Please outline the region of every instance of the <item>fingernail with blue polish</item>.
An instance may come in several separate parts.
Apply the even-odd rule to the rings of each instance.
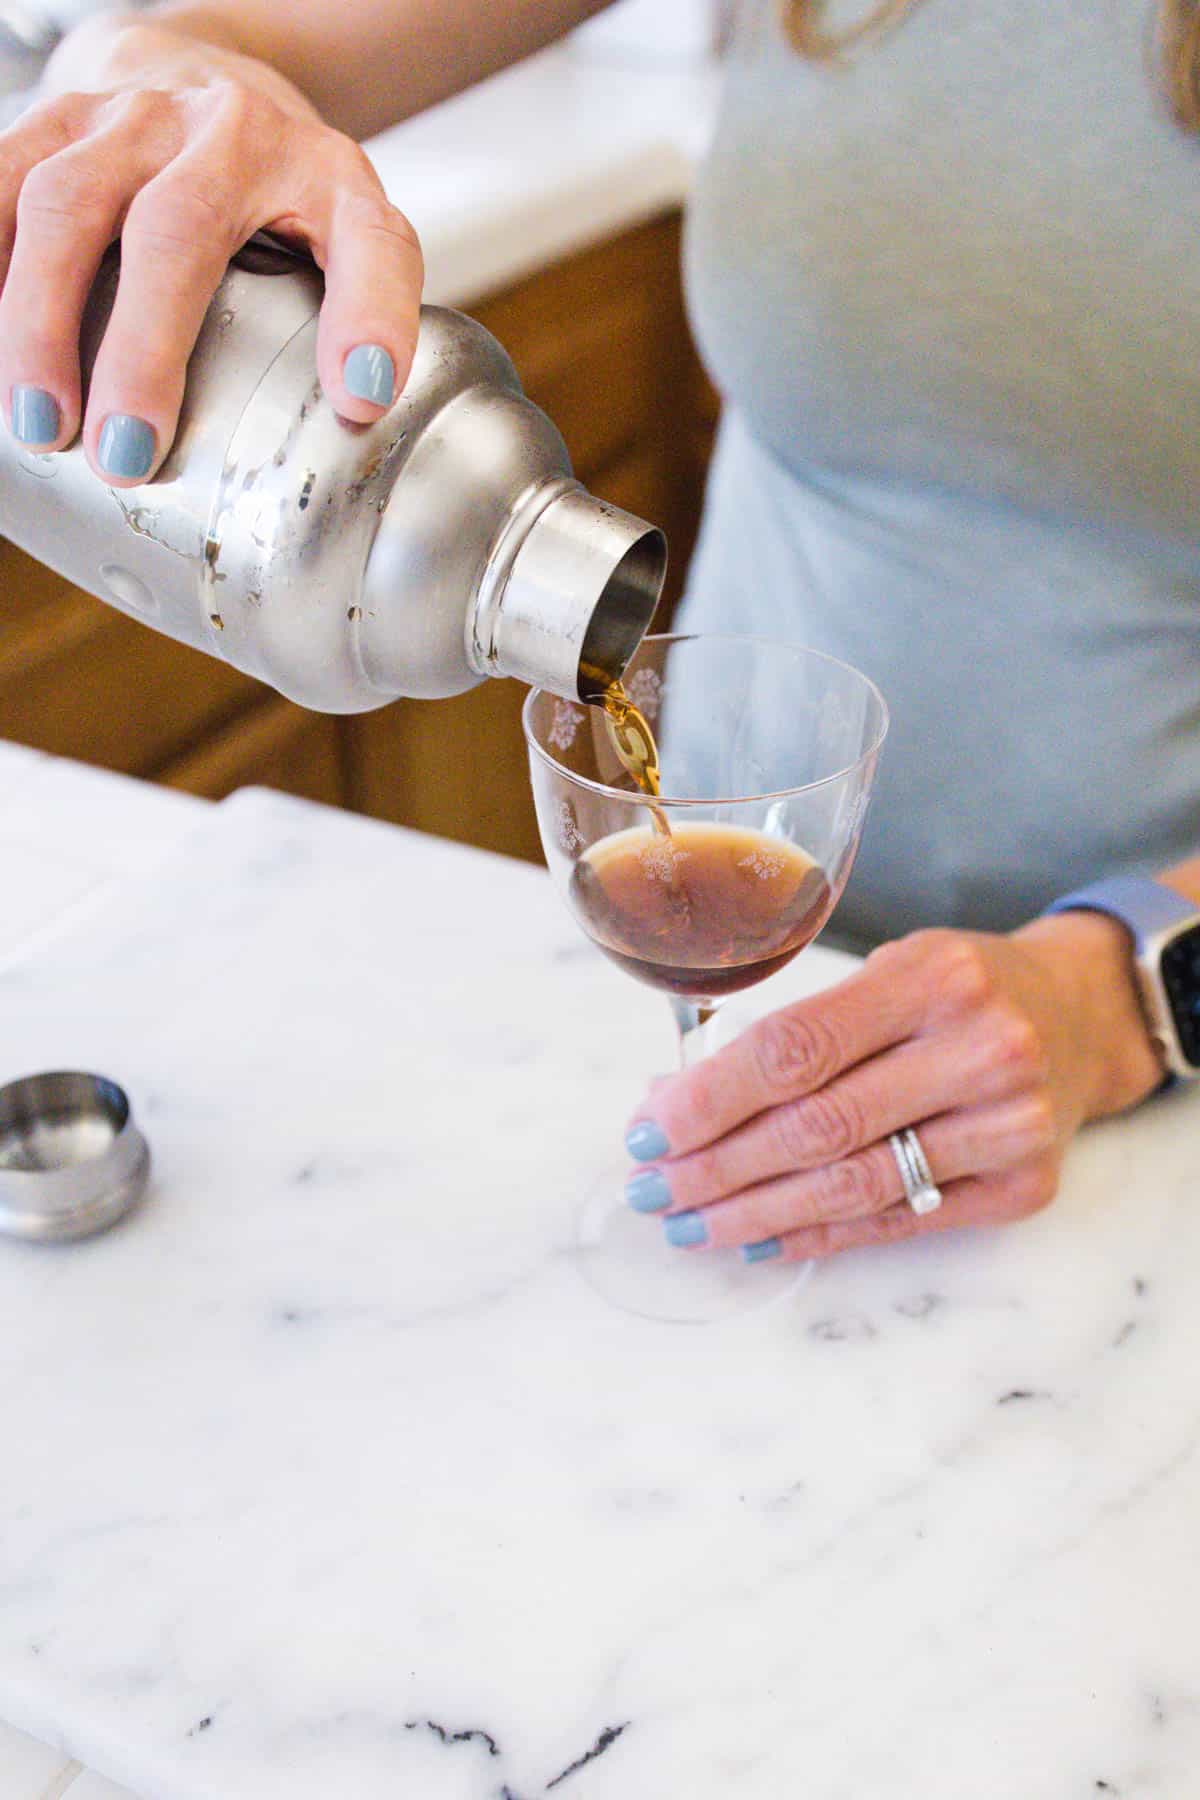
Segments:
[[[741,1258],[747,1263],[754,1263],[774,1258],[780,1254],[782,1247],[779,1238],[769,1238],[761,1241],[741,1246]]]
[[[379,345],[365,344],[352,349],[346,357],[343,368],[343,379],[347,392],[356,397],[381,406],[389,406],[394,398],[395,380],[395,368],[390,354]]]
[[[628,1181],[625,1190],[627,1203],[638,1213],[652,1213],[662,1211],[669,1205],[671,1197],[669,1185],[660,1170],[653,1169],[636,1172]]]
[[[625,1143],[629,1154],[637,1161],[651,1161],[667,1154],[669,1147],[666,1137],[660,1126],[652,1120],[647,1119],[636,1122],[626,1134]]]
[[[147,475],[154,459],[155,435],[153,428],[145,421],[135,416],[113,413],[106,418],[99,438],[98,461],[105,473],[121,478],[137,480]]]
[[[57,402],[49,392],[32,385],[14,385],[11,392],[11,415],[13,436],[21,443],[33,446],[52,444],[58,437],[61,425],[61,413]]]
[[[670,1217],[663,1222],[667,1242],[674,1247],[689,1247],[705,1243],[708,1235],[706,1225],[702,1216],[695,1212],[685,1212]]]

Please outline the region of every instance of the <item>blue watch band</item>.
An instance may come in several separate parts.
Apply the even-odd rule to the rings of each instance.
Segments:
[[[1054,900],[1045,910],[1049,914],[1070,910],[1092,910],[1108,914],[1126,925],[1133,935],[1138,953],[1144,949],[1146,941],[1157,932],[1197,915],[1197,905],[1169,888],[1145,876],[1119,875],[1104,879]]]

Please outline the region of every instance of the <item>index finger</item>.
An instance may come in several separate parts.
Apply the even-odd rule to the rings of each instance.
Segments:
[[[403,388],[411,368],[419,326],[424,267],[419,243],[410,222],[387,200],[372,171],[365,175],[339,195],[332,211],[324,254],[326,289],[318,333],[318,371],[322,387],[341,416],[357,423],[368,423],[379,417]]]
[[[707,1145],[771,1107],[814,1093],[850,1068],[911,1036],[923,1013],[926,999],[919,985],[899,978],[895,958],[875,954],[861,969],[832,988],[775,1011],[748,1028],[733,1043],[662,1084],[639,1111],[626,1136],[627,1149],[639,1162],[684,1154]]]

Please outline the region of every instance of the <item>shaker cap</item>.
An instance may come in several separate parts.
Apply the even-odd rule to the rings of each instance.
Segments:
[[[111,1226],[135,1205],[147,1186],[150,1163],[149,1149],[133,1118],[127,1095],[117,1083],[100,1075],[69,1071],[31,1075],[0,1088],[0,1233],[36,1241],[63,1241],[87,1236]]]

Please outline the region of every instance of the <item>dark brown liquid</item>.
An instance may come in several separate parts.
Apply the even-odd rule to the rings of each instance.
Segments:
[[[751,986],[780,969],[814,937],[828,915],[831,893],[823,871],[800,848],[749,829],[710,823],[675,822],[667,839],[640,827],[616,833],[595,843],[576,864],[570,887],[571,901],[590,936],[621,967],[652,986],[690,998],[718,998]]]
[[[654,799],[660,795],[658,750],[651,727],[643,714],[630,698],[620,681],[616,680],[589,698],[589,703],[603,710],[609,740],[622,765],[640,791]],[[662,829],[667,830],[664,819]]]

